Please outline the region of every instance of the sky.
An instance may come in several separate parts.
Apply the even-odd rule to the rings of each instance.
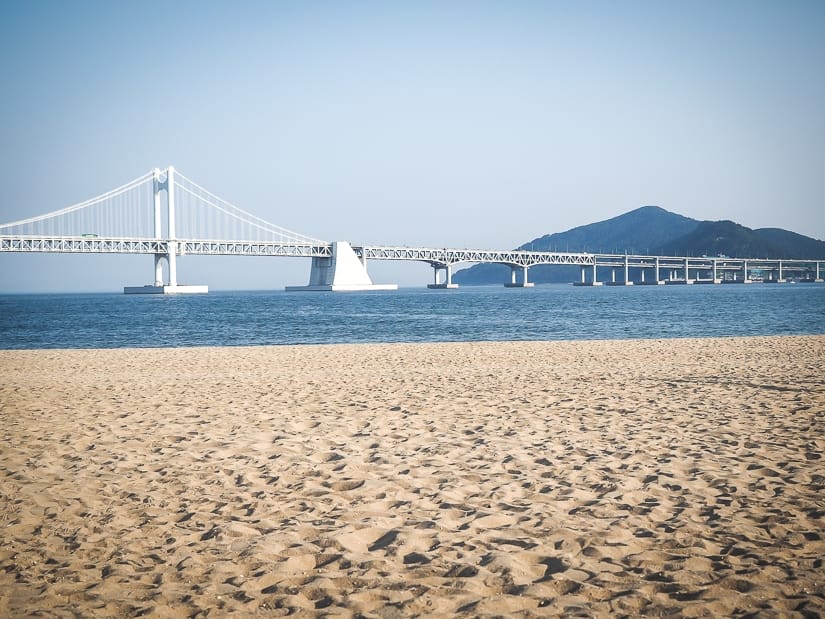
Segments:
[[[3,2],[0,23],[0,223],[49,212],[105,192],[153,168],[172,165],[204,187],[264,219],[311,237],[365,244],[509,249],[546,234],[598,221],[650,204],[696,219],[731,219],[749,227],[781,227],[824,240],[825,232],[825,2],[671,1],[275,2],[51,2]],[[152,282],[152,257],[0,254],[0,292],[53,291],[111,291]],[[308,281],[309,259],[185,257],[178,261],[179,280],[220,289],[273,289]],[[369,268],[375,282],[417,286],[432,281],[428,265],[372,262]]]

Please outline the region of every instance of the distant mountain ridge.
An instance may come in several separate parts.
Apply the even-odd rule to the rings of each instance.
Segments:
[[[695,229],[699,221],[670,212],[657,206],[644,206],[604,221],[573,228],[565,232],[545,235],[522,245],[519,249],[574,251],[646,253],[652,248],[666,243]]]
[[[712,255],[723,255],[731,257],[825,259],[825,242],[793,232],[777,228],[750,229],[731,221],[700,221],[670,212],[658,206],[644,206],[610,219],[574,228],[564,232],[541,236],[518,247],[524,250],[693,256]],[[510,279],[509,266],[497,264],[479,264],[456,272],[452,278],[455,283],[467,285],[500,284]],[[567,282],[578,280],[579,266],[563,266],[538,265],[530,268],[530,280],[536,283]]]

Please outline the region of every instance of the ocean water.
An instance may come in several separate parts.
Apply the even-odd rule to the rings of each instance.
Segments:
[[[599,288],[547,285],[525,290],[499,287],[469,287],[456,290],[403,289],[396,292],[345,293],[219,292],[193,296],[168,296],[100,294],[0,295],[0,349],[162,347],[341,343],[668,338],[794,334],[825,334],[825,283],[778,284],[608,287]]]

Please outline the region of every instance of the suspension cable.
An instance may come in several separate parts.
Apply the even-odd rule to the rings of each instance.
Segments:
[[[151,171],[117,188],[93,198],[59,210],[42,215],[5,224],[0,224],[0,229],[36,223],[52,217],[56,217],[67,214],[120,195],[130,190],[144,182],[153,176],[153,172]]]
[[[257,216],[242,209],[223,199],[202,187],[176,170],[176,179],[179,178],[185,181],[214,200],[223,204],[237,212],[234,213],[203,197],[198,195],[194,192],[176,181],[175,184],[188,193],[200,200],[214,207],[231,216],[263,230],[284,236],[290,236],[310,244],[326,244],[325,241],[304,235],[273,224]]]

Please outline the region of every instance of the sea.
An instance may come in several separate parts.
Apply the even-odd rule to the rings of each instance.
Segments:
[[[41,294],[0,294],[0,349],[114,348],[287,345],[349,343],[564,340],[713,337],[806,334],[825,334],[825,283],[757,284],[745,285],[640,286],[624,287],[576,287],[569,285],[538,285],[533,288],[469,287],[452,290],[402,289],[395,291],[337,293],[266,291],[211,292],[205,295]]]

